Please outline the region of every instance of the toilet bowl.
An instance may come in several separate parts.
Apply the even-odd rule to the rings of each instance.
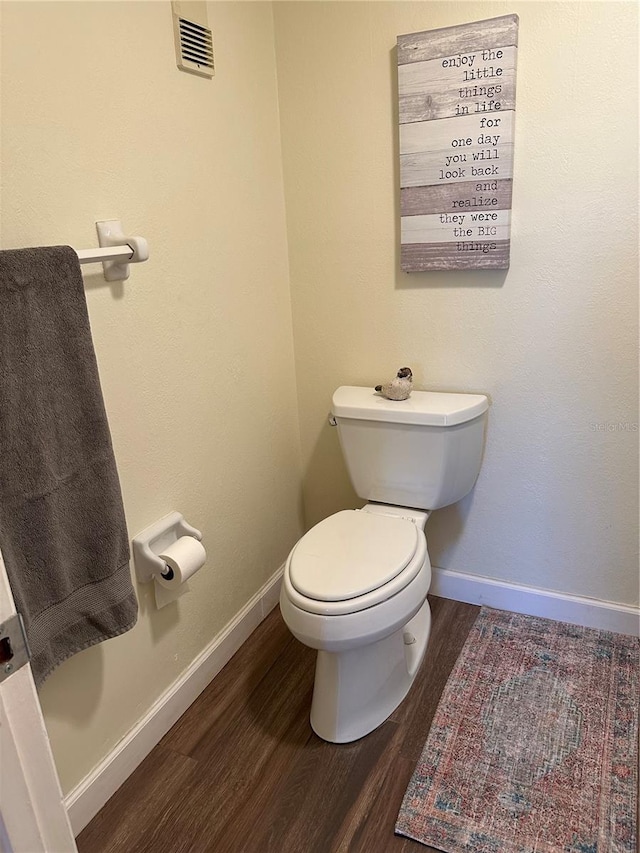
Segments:
[[[383,722],[405,697],[424,656],[430,628],[430,611],[426,598],[432,576],[423,527],[429,514],[405,508],[369,504],[362,509],[341,511],[319,523],[297,542],[286,563],[280,601],[283,619],[295,637],[318,652],[311,716],[312,729],[323,739],[340,744],[363,737]]]
[[[356,493],[369,503],[361,510],[344,510],[328,517],[307,532],[291,551],[286,563],[280,599],[281,612],[287,626],[298,640],[318,650],[311,716],[312,729],[325,740],[340,743],[361,738],[381,724],[402,701],[415,678],[425,654],[431,619],[427,595],[432,575],[424,530],[430,511],[457,502],[472,489],[480,470],[488,401],[486,395],[414,391],[406,401],[389,401],[365,387],[343,386],[333,393],[331,423],[336,427],[348,472]]]

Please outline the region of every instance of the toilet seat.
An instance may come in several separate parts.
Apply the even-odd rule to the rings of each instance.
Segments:
[[[287,561],[284,580],[286,594],[294,605],[310,613],[325,615],[342,615],[360,611],[380,603],[397,594],[413,581],[425,563],[426,551],[426,540],[422,531],[408,519],[396,516],[376,514],[355,510],[345,510],[332,515],[311,529],[295,546]]]

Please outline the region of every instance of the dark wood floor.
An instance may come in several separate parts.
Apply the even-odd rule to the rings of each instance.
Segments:
[[[426,739],[439,696],[480,608],[432,597],[433,622],[427,655],[409,696],[382,726],[362,740],[346,745],[327,744],[313,733],[308,722],[316,653],[297,642],[285,627],[276,608],[76,840],[81,853],[171,853],[215,851],[222,853],[400,853],[432,850],[414,841],[394,835],[394,825],[404,792]]]

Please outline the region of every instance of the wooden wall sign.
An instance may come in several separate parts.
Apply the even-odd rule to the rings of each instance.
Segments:
[[[509,265],[518,16],[514,14],[487,20],[397,37],[400,139],[401,212],[401,265],[404,272],[459,269],[507,269]]]

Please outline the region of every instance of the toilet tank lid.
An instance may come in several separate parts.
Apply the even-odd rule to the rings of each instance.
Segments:
[[[467,422],[487,411],[490,403],[486,395],[458,393],[422,391],[414,391],[406,401],[391,401],[383,397],[372,388],[353,386],[341,386],[334,393],[332,403],[332,412],[335,417],[412,424],[439,426],[452,426]]]

